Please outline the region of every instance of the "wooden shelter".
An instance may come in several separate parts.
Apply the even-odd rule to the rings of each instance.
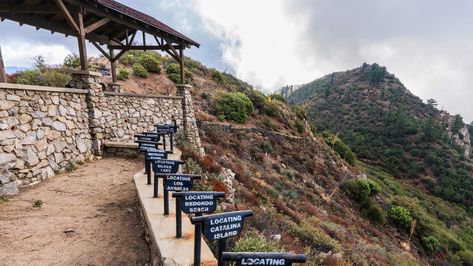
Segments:
[[[17,22],[21,25],[26,24],[34,27],[38,30],[43,29],[56,33],[77,37],[79,50],[79,54],[82,70],[88,70],[86,40],[92,43],[111,63],[112,80],[116,83],[116,61],[128,50],[159,50],[164,51],[179,62],[181,67],[181,81],[184,85],[184,50],[193,46],[199,47],[201,45],[196,42],[154,18],[134,9],[113,0],[1,0],[0,9],[0,21],[7,19]]]

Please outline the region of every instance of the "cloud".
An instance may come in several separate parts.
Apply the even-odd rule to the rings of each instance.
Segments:
[[[293,56],[298,48],[298,43],[294,41],[298,32],[298,24],[285,14],[284,0],[261,0],[257,1],[243,0],[238,1],[226,0],[217,1],[207,0],[198,0],[198,12],[205,20],[206,30],[216,36],[220,36],[226,41],[221,43],[221,48],[223,52],[223,61],[233,67],[237,76],[258,86],[271,89],[275,89],[289,82],[295,82],[308,79],[309,76],[315,77],[314,72],[310,66],[310,62],[301,61]]]
[[[388,67],[389,71],[397,75],[412,92],[424,99],[434,98],[451,113],[460,113],[470,121],[473,119],[473,108],[469,108],[473,93],[469,84],[470,74],[473,70],[472,36],[473,32],[471,26],[473,19],[469,12],[473,7],[473,2],[457,0],[453,3],[439,0],[429,1],[415,1],[401,0],[397,1],[383,0],[344,1],[340,0],[325,1],[317,0],[307,0],[285,1],[287,17],[297,13],[302,30],[295,40],[301,48],[296,55],[301,60],[310,60],[314,62],[315,68],[326,73],[359,66],[365,61],[369,63],[377,62]]]
[[[168,24],[202,44],[200,49],[193,48],[185,53],[209,66],[231,73],[244,80],[267,90],[274,90],[283,85],[304,83],[334,71],[340,71],[360,66],[364,62],[371,63],[376,62],[387,67],[390,72],[396,74],[413,93],[424,99],[435,98],[448,112],[461,114],[469,121],[473,120],[473,108],[469,108],[473,93],[470,87],[470,74],[473,70],[473,18],[470,14],[473,7],[473,2],[466,0],[443,1],[373,0],[348,1],[344,0],[260,0],[256,1],[244,0],[118,0],[123,3],[149,14]],[[68,52],[77,52],[77,42],[75,38],[40,30],[27,26],[19,27],[17,23],[3,21],[0,25],[1,44],[7,65],[29,66],[33,55],[40,53],[45,55],[49,63],[57,63]],[[88,49],[89,56],[99,54],[95,48],[89,44]]]

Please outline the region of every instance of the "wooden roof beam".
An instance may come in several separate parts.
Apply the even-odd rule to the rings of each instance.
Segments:
[[[151,35],[156,36],[163,37],[164,39],[168,39],[176,43],[181,44],[188,48],[190,47],[190,44],[183,40],[179,38],[168,33],[158,29],[153,31],[149,26],[149,25],[143,22],[139,21],[135,19],[130,19],[123,17],[118,16],[120,15],[115,15],[107,8],[102,9],[97,5],[93,4],[89,1],[84,3],[83,1],[79,0],[63,0],[76,5],[81,5],[89,12],[95,14],[99,16],[111,18],[113,21],[118,23],[130,29],[140,30],[145,32]]]
[[[113,45],[108,45],[107,48],[110,49],[122,49],[125,47],[129,50],[161,50],[163,51],[170,48],[166,45],[131,45],[127,46]],[[174,48],[177,49],[178,49],[182,46],[175,45]]]
[[[112,59],[108,53],[104,50],[103,49],[99,44],[95,42],[91,42],[102,54],[103,55],[110,61],[112,61]]]
[[[4,4],[0,5],[0,12],[4,12],[25,13],[46,14],[54,14],[58,12],[59,11],[57,7],[56,6],[48,5],[21,5],[7,4]]]
[[[80,29],[79,27],[73,18],[68,9],[64,3],[63,0],[55,0],[55,1],[64,17],[68,23],[75,32],[80,33]]]
[[[85,30],[86,34],[88,34],[105,25],[106,24],[112,20],[109,18],[104,18],[86,27]]]

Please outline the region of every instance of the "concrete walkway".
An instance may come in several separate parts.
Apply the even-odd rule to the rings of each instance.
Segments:
[[[172,193],[170,193],[169,208],[170,215],[164,215],[164,208],[163,185],[161,177],[159,180],[159,198],[153,198],[153,185],[147,185],[146,175],[143,169],[134,176],[138,196],[142,206],[148,229],[149,236],[153,244],[152,251],[155,258],[153,262],[160,265],[193,265],[194,251],[194,228],[186,214],[182,214],[182,229],[183,237],[179,239],[176,238],[175,203],[175,199],[171,197]],[[217,265],[217,261],[203,239],[202,240],[201,265]],[[180,158],[178,150],[169,158],[176,160]]]

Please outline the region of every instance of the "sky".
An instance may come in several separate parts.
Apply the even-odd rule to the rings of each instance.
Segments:
[[[439,106],[453,114],[461,114],[466,122],[473,121],[473,109],[470,104],[473,99],[470,77],[473,71],[473,1],[463,0],[303,0],[118,0],[123,3],[155,17],[202,44],[201,49],[193,48],[186,54],[209,66],[232,74],[268,92],[276,90],[285,85],[302,84],[335,71],[342,71],[358,67],[365,63],[376,63],[386,66],[389,72],[395,74],[410,91],[425,100],[433,97],[439,102]],[[31,66],[31,57],[42,54],[50,64],[59,64],[67,54],[77,52],[77,41],[73,38],[25,26],[21,27],[16,23],[5,21],[0,24],[0,43],[7,66]],[[97,50],[89,44],[88,51],[91,56],[98,55]]]

